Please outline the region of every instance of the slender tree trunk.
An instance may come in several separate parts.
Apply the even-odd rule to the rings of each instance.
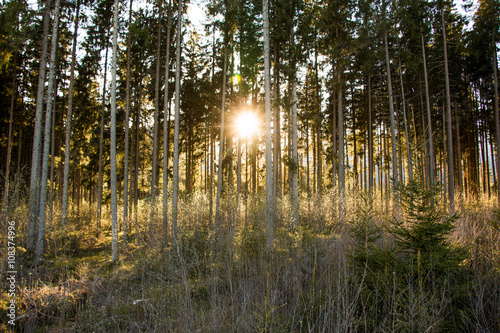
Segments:
[[[451,104],[449,73],[448,66],[447,45],[446,30],[444,18],[444,9],[441,12],[443,40],[444,62],[445,77],[446,97],[446,112],[448,135],[448,172],[449,212],[451,216],[455,213],[454,194],[455,187],[454,186],[454,174],[453,151],[453,142],[452,127]]]
[[[240,136],[238,136],[237,141],[238,139],[237,146],[237,198],[239,201],[239,197],[241,193],[241,167],[242,169],[241,160],[242,148],[241,150],[242,143],[242,139],[244,139]]]
[[[38,81],[35,117],[35,123],[32,152],[29,200],[29,220],[27,245],[28,249],[33,249],[36,245],[36,229],[38,222],[38,199],[40,192],[40,165],[41,153],[42,131],[42,123],[44,100],[44,92],[46,76],[46,65],[50,15],[50,8],[51,2],[50,0],[45,3],[43,36]]]
[[[274,78],[273,95],[274,104],[272,108],[274,112],[274,138],[273,161],[274,159],[273,168],[273,179],[274,183],[273,190],[273,198],[281,197],[282,193],[281,175],[280,164],[281,160],[280,129],[280,75],[279,64],[280,56],[278,48],[278,44],[277,41],[274,45],[274,59],[273,74]]]
[[[100,126],[100,132],[99,155],[98,185],[97,211],[97,234],[100,234],[101,228],[101,222],[103,187],[103,172],[102,167],[104,136],[104,116],[106,105],[106,86],[107,78],[108,56],[108,52],[107,41],[106,44],[106,48],[104,70],[104,79],[103,86],[102,105]]]
[[[11,93],[11,99],[9,117],[9,126],[8,139],[7,150],[6,167],[5,180],[3,202],[3,209],[6,210],[8,209],[8,204],[9,194],[8,196],[9,188],[10,167],[12,147],[13,125],[13,117],[15,102],[15,98],[17,94],[16,78],[17,72],[17,62],[15,59],[14,64],[13,75]]]
[[[134,221],[136,230],[138,230],[138,203],[139,195],[138,191],[139,173],[140,148],[140,126],[141,122],[140,115],[140,109],[141,93],[142,87],[136,87],[136,91],[135,95],[136,95],[135,105],[136,109],[135,120],[135,151],[134,155],[135,159],[134,172],[135,170],[134,179]]]
[[[403,116],[405,131],[405,135],[407,150],[408,173],[409,181],[412,182],[413,180],[413,163],[412,158],[413,154],[411,144],[408,122],[407,123],[406,103],[404,89],[403,78],[402,74],[401,63],[400,64],[400,74],[401,88],[402,100]]]
[[[426,58],[424,38],[423,34],[421,34],[422,48],[423,59],[424,71],[425,91],[426,101],[426,105],[428,124],[428,136],[429,158],[429,175],[430,187],[433,188],[435,181],[435,162],[434,151],[433,136],[432,123],[431,110],[429,88]]]
[[[154,221],[156,198],[158,151],[158,119],[159,109],[160,87],[160,79],[161,41],[161,32],[162,10],[161,6],[162,0],[159,0],[159,6],[157,38],[156,66],[155,77],[155,101],[153,133],[152,167],[151,188],[150,222],[149,228],[150,230],[150,242],[153,238],[154,234]]]
[[[290,191],[291,195],[293,224],[295,228],[298,226],[300,221],[299,210],[298,177],[298,151],[297,128],[297,98],[296,77],[294,72],[291,79],[292,81],[292,117],[291,121],[292,131],[292,142],[291,165],[290,169],[291,177],[291,187]]]
[[[497,58],[496,41],[493,37],[493,44],[494,48],[493,61],[494,85],[495,92],[494,99],[495,122],[496,134],[497,159],[496,163],[497,171],[497,179],[500,179],[500,127],[499,104],[498,69]],[[500,182],[497,181],[497,187],[498,205],[500,205]]]
[[[165,67],[165,79],[164,102],[164,110],[163,139],[163,220],[164,244],[166,245],[168,241],[168,161],[169,139],[169,117],[170,113],[169,94],[170,55],[171,21],[171,1],[169,1],[167,19],[167,35]]]
[[[273,167],[272,154],[271,131],[271,109],[270,86],[270,61],[269,38],[269,0],[263,0],[263,20],[264,42],[264,70],[265,92],[265,114],[266,136],[266,155],[265,159],[266,165],[266,208],[265,223],[266,245],[269,250],[273,248],[274,211],[273,184]]]
[[[67,221],[69,182],[70,147],[71,134],[73,101],[74,81],[74,75],[76,63],[76,59],[77,41],[79,21],[80,0],[78,0],[77,4],[75,20],[75,27],[73,37],[73,42],[72,59],[70,73],[70,81],[68,93],[68,105],[66,118],[65,139],[65,149],[63,181],[62,208],[62,218],[61,222],[63,227],[65,228]]]
[[[398,198],[398,190],[399,177],[398,172],[396,136],[395,125],[395,114],[393,98],[392,82],[390,64],[389,51],[387,37],[387,31],[384,35],[385,53],[388,85],[389,103],[390,126],[391,134],[392,155],[393,181],[395,192],[395,199],[397,204]]]
[[[342,79],[339,71],[338,78],[338,89],[337,93],[338,113],[338,193],[339,215],[339,219],[342,224],[345,218],[345,179],[344,148],[344,115],[343,104],[342,83]]]
[[[46,216],[46,204],[47,188],[48,168],[48,164],[50,149],[51,129],[52,105],[54,97],[54,86],[56,69],[55,69],[57,53],[59,14],[60,0],[55,0],[54,19],[52,33],[49,78],[47,102],[45,122],[42,167],[40,201],[40,210],[38,234],[36,253],[36,258],[38,259],[43,255],[44,249],[45,224]]]
[[[220,137],[219,150],[218,172],[217,181],[216,207],[215,218],[215,232],[218,233],[220,226],[220,202],[221,196],[223,168],[224,150],[224,123],[225,105],[226,85],[227,63],[227,50],[224,46],[223,53],[224,60],[223,67],[223,78],[221,94],[222,94],[221,109]]]
[[[182,7],[183,1],[179,0],[178,5],[178,19],[176,49],[176,70],[175,93],[175,108],[174,131],[174,144],[173,167],[173,185],[172,208],[172,239],[177,249],[177,238],[178,198],[179,185],[178,181],[179,177],[179,140],[180,94],[181,69],[182,29]]]
[[[54,173],[55,165],[54,167],[55,155],[55,126],[56,104],[57,96],[58,82],[56,78],[54,90],[54,102],[52,106],[51,132],[50,149],[50,177],[49,181],[50,185],[49,196],[49,213],[52,224],[53,218],[53,214],[54,192]]]
[[[368,179],[369,191],[371,195],[373,193],[374,181],[374,168],[373,145],[373,131],[372,108],[371,84],[371,78],[369,75],[368,80]]]
[[[129,188],[129,145],[130,135],[129,131],[130,111],[130,79],[131,71],[130,67],[131,49],[131,35],[132,13],[133,0],[130,0],[129,11],[128,26],[127,49],[127,61],[126,84],[126,96],[125,119],[125,133],[124,156],[124,171],[123,194],[123,245],[126,246],[128,233],[128,210]]]
[[[296,69],[295,49],[294,26],[293,23],[290,29],[291,65],[291,73],[290,77],[291,85],[291,118],[289,122],[289,127],[291,124],[291,165],[289,170],[291,182],[290,186],[293,226],[296,227],[300,224],[299,205],[298,182],[298,171],[299,167],[298,160],[297,119],[297,112],[298,114],[297,105],[298,101],[297,94]]]
[[[116,150],[116,84],[117,62],[118,45],[117,41],[118,31],[118,13],[119,1],[115,0],[114,5],[114,16],[113,20],[114,24],[113,29],[113,43],[111,71],[111,129],[110,133],[111,135],[110,142],[111,150],[110,154],[111,180],[111,203],[112,243],[112,262],[117,262],[119,258],[118,255],[118,236],[117,213],[117,173]]]
[[[460,128],[458,111],[458,107],[456,107],[455,110],[455,117],[456,135],[457,139],[456,137],[457,146],[456,144],[457,152],[457,174],[458,180],[459,196],[463,196],[463,180],[462,159],[461,143],[460,136]]]

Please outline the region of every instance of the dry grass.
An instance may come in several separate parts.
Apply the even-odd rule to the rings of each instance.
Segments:
[[[19,253],[20,261],[25,265],[18,285],[20,292],[18,303],[19,328],[24,332],[46,331],[55,332],[218,332],[223,331],[246,332],[434,332],[451,330],[493,332],[500,329],[500,245],[499,215],[494,213],[492,203],[463,203],[460,217],[449,240],[467,254],[459,266],[443,276],[431,270],[424,276],[417,275],[418,263],[403,263],[386,226],[389,221],[385,199],[376,197],[370,205],[359,192],[346,197],[346,222],[340,224],[336,202],[330,194],[301,199],[301,225],[292,230],[290,206],[286,197],[278,201],[276,213],[275,250],[266,251],[264,236],[264,199],[257,195],[239,201],[227,200],[222,203],[221,231],[216,235],[210,217],[208,198],[202,194],[196,194],[182,200],[179,213],[179,246],[176,252],[162,246],[162,225],[160,213],[156,216],[153,240],[149,238],[148,202],[140,202],[138,218],[132,217],[132,232],[126,249],[121,248],[121,259],[117,265],[110,264],[110,222],[103,220],[103,232],[97,238],[95,228],[94,206],[82,205],[79,216],[72,215],[68,229],[62,233],[56,223],[47,236],[47,255],[34,273],[29,253]],[[369,223],[381,229],[381,237],[376,239],[360,265],[352,259],[359,254],[358,244],[349,231],[353,222],[363,216],[369,217]],[[17,219],[24,214],[25,206],[15,209]],[[461,271],[461,277],[457,277],[455,269]]]

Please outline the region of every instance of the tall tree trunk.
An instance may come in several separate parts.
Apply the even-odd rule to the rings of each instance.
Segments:
[[[421,32],[422,52],[423,56],[424,74],[425,87],[426,105],[428,124],[428,131],[429,163],[429,179],[431,189],[435,183],[435,163],[434,150],[433,137],[432,122],[431,111],[430,98],[428,78],[427,68],[425,47],[424,38],[423,34]]]
[[[344,148],[344,116],[343,103],[342,84],[342,80],[341,75],[339,70],[338,77],[337,97],[338,109],[338,151],[338,193],[339,215],[339,219],[342,224],[345,218],[345,179]]]
[[[54,163],[55,159],[55,126],[56,104],[57,96],[58,82],[55,77],[54,98],[54,102],[52,106],[52,113],[51,128],[50,133],[51,131],[50,148],[50,174],[49,181],[50,185],[49,196],[49,213],[52,224],[53,218],[54,190],[54,171],[55,167]]]
[[[59,14],[60,0],[55,0],[54,19],[52,33],[51,46],[49,78],[46,113],[45,122],[43,151],[42,164],[42,168],[40,196],[40,210],[38,234],[36,253],[36,258],[38,259],[43,255],[44,249],[45,223],[46,217],[46,203],[47,189],[48,169],[48,165],[50,149],[51,129],[52,105],[54,97],[54,87],[56,68],[55,70],[56,63],[58,36]]]
[[[281,197],[282,193],[281,174],[281,146],[280,123],[280,71],[279,66],[280,56],[278,48],[279,48],[278,43],[276,42],[272,44],[274,44],[274,58],[273,75],[274,77],[273,94],[274,107],[272,107],[274,115],[274,138],[273,161],[274,159],[273,168],[273,179],[274,183],[273,190],[273,197]]]
[[[374,181],[374,168],[373,145],[373,131],[372,108],[371,84],[371,78],[369,75],[368,80],[368,181],[369,191],[371,195],[373,193]]]
[[[117,173],[116,150],[116,84],[117,62],[118,45],[117,41],[118,31],[118,17],[119,1],[115,0],[114,4],[113,33],[113,43],[111,71],[111,130],[110,145],[111,153],[110,151],[111,183],[111,211],[112,233],[112,262],[117,262],[119,258],[118,255],[118,236],[117,213]]]
[[[413,180],[413,163],[412,158],[413,154],[411,145],[411,141],[410,137],[409,128],[407,120],[406,103],[404,89],[403,77],[402,72],[401,64],[400,62],[399,67],[401,86],[402,101],[403,117],[405,131],[405,135],[407,150],[408,173],[409,181],[412,182]]]
[[[162,0],[159,0],[158,28],[157,33],[156,67],[155,74],[155,98],[154,102],[155,106],[154,113],[153,138],[152,163],[151,192],[150,219],[150,223],[149,227],[150,231],[150,242],[153,238],[154,234],[154,220],[156,200],[157,175],[158,149],[158,119],[159,109],[160,87],[160,78],[161,42]]]
[[[494,84],[495,93],[494,98],[495,125],[496,131],[496,136],[497,158],[496,164],[497,170],[497,180],[500,179],[500,127],[499,104],[498,69],[497,56],[496,41],[493,37],[493,62]],[[500,205],[500,181],[497,181],[497,187],[498,205]]]
[[[457,152],[457,174],[458,180],[459,196],[463,196],[463,180],[462,159],[461,143],[460,136],[460,128],[458,110],[458,105],[455,109],[455,118],[456,134],[456,138],[457,146],[456,144]]]
[[[384,33],[385,54],[387,77],[389,100],[390,129],[391,133],[392,157],[393,181],[395,192],[395,199],[397,205],[398,197],[398,185],[399,181],[397,157],[396,133],[395,128],[395,114],[393,98],[392,82],[390,65],[389,50],[387,36],[387,32]]]
[[[14,111],[15,99],[17,92],[16,80],[17,70],[17,62],[15,59],[14,63],[12,83],[11,92],[11,99],[9,115],[9,127],[7,149],[6,167],[5,180],[3,202],[3,209],[6,210],[8,209],[8,204],[9,194],[8,196],[9,188],[10,167],[12,147],[13,125],[13,115]]]
[[[128,233],[128,210],[129,188],[129,137],[130,103],[130,79],[131,71],[130,67],[131,49],[131,35],[132,13],[133,0],[130,0],[129,11],[128,26],[127,49],[127,61],[126,84],[126,96],[125,119],[125,132],[124,155],[124,171],[123,194],[123,245],[126,246]]]
[[[223,168],[224,152],[224,123],[225,105],[226,85],[227,63],[227,50],[225,46],[223,49],[224,54],[223,55],[224,59],[223,66],[223,78],[221,94],[221,114],[220,133],[219,154],[218,169],[217,186],[216,201],[215,224],[215,232],[218,233],[220,226],[220,202],[221,196]]]
[[[444,11],[442,8],[441,14],[441,18],[443,38],[444,64],[445,77],[446,99],[446,112],[448,135],[448,181],[449,203],[449,212],[451,216],[455,213],[454,196],[454,174],[453,151],[453,142],[452,127],[451,104],[449,73],[448,66],[447,45],[446,30],[444,16]]]
[[[293,23],[290,29],[291,67],[291,72],[290,76],[291,86],[291,118],[288,125],[291,126],[291,165],[289,169],[290,177],[291,180],[290,189],[292,212],[293,227],[297,227],[300,221],[299,208],[298,179],[298,171],[299,167],[298,160],[297,119],[297,104],[298,100],[297,95],[296,68],[295,49],[294,26]]]
[[[42,123],[44,100],[44,92],[46,76],[46,67],[48,39],[49,33],[50,9],[51,1],[48,0],[45,5],[43,23],[44,21],[43,36],[38,81],[35,117],[35,122],[32,152],[30,185],[29,200],[29,219],[27,245],[28,249],[33,249],[36,245],[36,229],[38,221],[38,200],[40,192],[40,165],[41,153],[42,131]]]
[[[178,198],[179,185],[178,181],[179,177],[179,137],[180,97],[181,69],[182,29],[182,7],[183,1],[179,0],[178,5],[178,23],[177,30],[176,53],[176,70],[175,93],[175,108],[174,131],[174,143],[173,166],[173,185],[172,208],[172,225],[171,227],[172,239],[177,249],[177,238]]]
[[[265,115],[266,137],[266,155],[265,159],[266,165],[266,206],[265,223],[266,245],[269,250],[273,248],[274,211],[273,184],[273,167],[272,154],[271,131],[271,109],[270,86],[270,67],[269,30],[269,0],[263,0],[263,20],[264,42],[264,70],[265,92]]]
[[[169,139],[169,121],[170,115],[169,92],[170,57],[171,20],[172,4],[169,0],[167,19],[167,35],[165,67],[165,79],[164,102],[164,110],[163,139],[163,232],[164,244],[166,245],[168,241],[168,161]]]
[[[70,153],[71,128],[72,124],[73,93],[74,89],[74,75],[76,63],[76,57],[77,43],[79,20],[80,4],[80,0],[78,0],[77,4],[75,20],[75,25],[73,37],[73,42],[72,59],[70,73],[70,81],[68,93],[68,105],[66,118],[65,139],[65,149],[63,181],[62,206],[62,218],[61,222],[64,228],[67,222],[68,201],[69,183],[69,175]]]
[[[98,187],[97,210],[97,234],[99,234],[101,230],[101,215],[102,211],[103,181],[103,165],[104,126],[104,115],[106,107],[106,88],[107,78],[108,56],[108,51],[107,40],[106,42],[106,48],[104,70],[103,90],[102,97],[102,105],[100,125],[99,158],[98,181]]]

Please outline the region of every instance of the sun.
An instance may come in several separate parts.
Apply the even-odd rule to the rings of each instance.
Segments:
[[[253,136],[258,133],[259,126],[259,122],[257,117],[254,112],[247,111],[243,111],[237,116],[235,124],[235,128],[238,136],[247,138]]]

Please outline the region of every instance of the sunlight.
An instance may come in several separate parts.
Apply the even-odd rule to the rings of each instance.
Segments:
[[[250,137],[256,135],[258,131],[259,127],[259,122],[257,116],[253,112],[247,111],[243,111],[238,115],[236,119],[235,126],[238,136],[243,137]]]

